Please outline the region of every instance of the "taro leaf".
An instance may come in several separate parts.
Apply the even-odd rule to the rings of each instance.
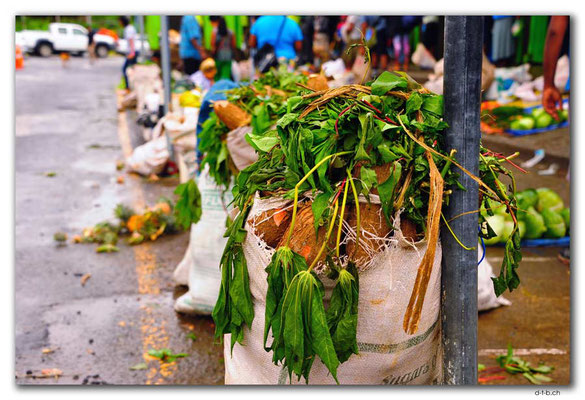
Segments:
[[[234,256],[233,271],[232,281],[230,283],[230,298],[235,310],[237,310],[242,317],[244,322],[250,327],[251,327],[254,316],[254,312],[249,285],[249,278],[246,260],[241,246],[237,246]]]
[[[443,113],[443,96],[426,95],[423,99],[422,110],[430,112],[434,114],[439,117],[442,117]]]
[[[292,96],[290,97],[289,97],[286,104],[287,104],[287,113],[292,113],[290,112],[296,109],[298,105],[302,103],[302,97],[300,96]]]
[[[382,161],[385,163],[391,162],[399,158],[399,157],[391,151],[387,143],[381,143],[381,144],[377,146],[377,148],[382,158]]]
[[[281,313],[280,331],[279,336],[284,346],[283,365],[289,370],[289,377],[292,381],[292,373],[299,379],[304,376],[307,383],[315,355],[319,356],[337,382],[336,372],[339,364],[328,328],[323,302],[324,290],[322,284],[313,273],[305,270],[297,273],[292,280],[284,298]]]
[[[194,180],[192,179],[182,184],[178,185],[174,192],[179,197],[174,208],[174,212],[177,224],[178,224],[186,231],[191,225],[196,223],[200,220],[202,212],[202,201],[200,192]]]
[[[289,113],[287,114],[286,114],[277,121],[277,127],[278,127],[284,130],[290,123],[297,120],[299,115],[300,114],[294,113]]]
[[[406,108],[405,112],[408,114],[412,112],[417,111],[420,109],[423,102],[422,96],[418,93],[417,92],[413,92],[410,96],[406,102]]]
[[[522,258],[520,250],[520,235],[517,227],[516,226],[513,233],[507,240],[505,246],[505,251],[500,274],[497,278],[492,278],[493,283],[496,296],[499,296],[508,289],[511,291],[518,287],[520,280],[516,271]]]
[[[327,320],[323,304],[323,296],[324,294],[318,285],[316,277],[307,272],[307,276],[305,285],[308,285],[305,290],[304,300],[310,303],[310,333],[312,341],[312,346],[313,350],[321,359],[337,383],[339,383],[337,376],[337,369],[340,363],[337,357],[327,323]]]
[[[383,211],[386,218],[389,224],[391,223],[391,217],[393,212],[393,208],[394,194],[397,184],[401,177],[402,169],[400,162],[396,161],[393,164],[393,170],[391,174],[386,181],[379,185],[378,186],[378,190]]]
[[[367,195],[373,187],[377,186],[377,177],[376,172],[372,169],[362,166],[360,170],[360,177],[363,189],[364,189],[364,195]]]
[[[329,200],[333,194],[330,192],[320,192],[315,198],[311,206],[314,218],[314,222],[315,234],[317,237],[318,233],[318,229],[321,223],[322,218],[329,205]]]
[[[354,264],[349,262],[347,269],[340,269],[338,281],[332,293],[329,307],[326,314],[327,320],[335,350],[338,358],[341,363],[345,362],[352,354],[358,354],[357,335],[358,306],[359,290],[358,274]]]
[[[282,337],[281,322],[283,305],[285,296],[293,278],[297,273],[308,268],[305,259],[301,256],[287,247],[281,247],[275,252],[270,263],[266,268],[268,288],[266,297],[265,320],[264,343],[265,351],[273,350],[273,360],[276,364],[284,358],[284,347]],[[270,347],[266,347],[266,342],[270,329],[272,329],[272,335],[274,339]]]
[[[283,363],[287,368],[289,372],[289,378],[292,378],[293,371],[299,378],[301,374],[300,366],[295,370],[295,359],[298,366],[300,358],[301,367],[304,356],[304,348],[303,344],[304,334],[304,330],[301,311],[301,291],[299,275],[296,275],[291,282],[284,298],[281,313],[281,319],[279,332],[278,336],[282,339],[284,350],[284,359]],[[297,353],[292,352],[297,349]]]
[[[407,80],[404,78],[390,72],[385,71],[373,82],[371,86],[373,95],[385,95],[389,91],[395,89],[407,89]]]
[[[269,131],[260,133],[250,132],[244,136],[246,140],[254,149],[267,153],[276,145],[280,142],[280,140],[276,131]]]

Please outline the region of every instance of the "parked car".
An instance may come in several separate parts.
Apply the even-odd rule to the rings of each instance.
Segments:
[[[48,31],[26,30],[15,33],[15,41],[25,52],[36,54],[43,57],[48,57],[54,53],[63,52],[67,52],[77,55],[83,55],[88,49],[88,30],[81,25],[69,23],[50,23]],[[110,36],[95,33],[94,38],[96,55],[101,58],[106,57],[109,51],[115,49],[115,40]]]
[[[116,46],[116,52],[123,55],[127,55],[129,52],[129,48],[128,43],[126,39],[118,39]],[[148,41],[146,37],[142,37],[142,49],[143,55],[150,55],[150,46]],[[135,51],[139,52],[141,49],[141,40],[139,34],[135,42]]]

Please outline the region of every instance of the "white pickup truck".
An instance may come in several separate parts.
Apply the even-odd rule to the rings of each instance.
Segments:
[[[69,23],[50,23],[48,31],[26,30],[15,33],[15,43],[20,46],[22,50],[28,53],[35,53],[43,57],[47,57],[56,52],[67,52],[77,55],[81,55],[88,50],[88,30],[81,25]],[[101,58],[106,57],[109,51],[116,49],[115,39],[107,35],[95,34],[94,37],[96,55]]]

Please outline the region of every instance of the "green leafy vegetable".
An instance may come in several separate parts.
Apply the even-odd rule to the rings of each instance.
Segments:
[[[194,180],[191,179],[186,182],[177,186],[174,192],[179,197],[175,206],[174,210],[176,221],[186,231],[191,225],[196,223],[201,219],[202,209],[201,195],[197,186]]]

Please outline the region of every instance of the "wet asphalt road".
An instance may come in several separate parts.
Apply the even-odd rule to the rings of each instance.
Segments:
[[[188,244],[188,233],[159,238],[156,242],[130,247],[120,241],[120,253],[97,254],[93,244],[71,244],[57,246],[52,234],[60,231],[72,236],[102,220],[113,218],[112,210],[117,203],[124,202],[139,209],[145,205],[153,205],[160,196],[171,196],[177,180],[171,177],[152,184],[141,178],[116,171],[116,161],[123,159],[118,133],[119,118],[126,119],[135,146],[141,140],[132,120],[136,114],[117,114],[115,88],[120,79],[121,57],[110,57],[89,68],[87,59],[73,57],[64,69],[58,57],[43,59],[31,57],[25,60],[25,69],[16,72],[15,118],[16,122],[15,159],[16,180],[15,341],[15,381],[20,384],[221,384],[223,380],[222,348],[212,343],[213,324],[210,318],[179,318],[172,308],[174,300],[181,292],[175,289],[171,277]],[[146,355],[148,350],[162,348],[190,355],[166,365]],[[50,367],[60,369],[64,375],[58,379],[32,378]],[[132,370],[128,368],[146,362],[146,369]],[[116,184],[117,175],[124,175],[125,183]],[[91,274],[85,285],[81,285],[81,276]],[[191,332],[195,334],[195,341],[186,336]]]

